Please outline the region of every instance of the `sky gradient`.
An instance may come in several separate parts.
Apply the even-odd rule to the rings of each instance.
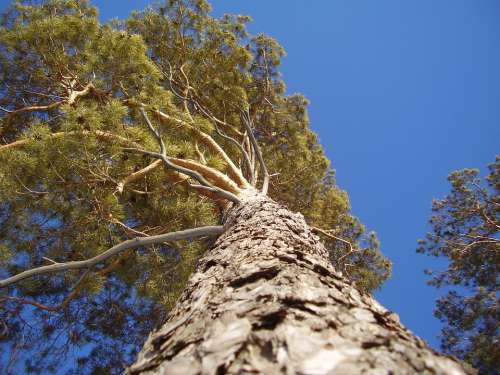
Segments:
[[[254,34],[265,33],[276,38],[288,52],[281,69],[289,93],[300,92],[311,100],[310,113],[311,127],[319,134],[321,142],[337,173],[338,184],[349,193],[353,211],[368,228],[377,232],[382,244],[382,250],[394,263],[393,276],[375,296],[385,306],[399,314],[403,324],[437,348],[440,323],[432,315],[435,300],[441,292],[425,285],[424,268],[437,268],[442,263],[415,253],[416,242],[426,234],[432,199],[441,197],[450,190],[445,177],[453,170],[468,167],[480,167],[484,172],[487,164],[492,162],[500,148],[500,2],[496,0],[469,1],[463,0],[384,0],[372,1],[350,0],[283,0],[279,1],[211,0],[215,17],[227,13],[247,14],[254,18],[249,30]],[[132,9],[143,9],[151,1],[93,0],[93,4],[99,6],[102,21],[113,17],[126,18]],[[10,1],[0,0],[0,9],[4,9]]]

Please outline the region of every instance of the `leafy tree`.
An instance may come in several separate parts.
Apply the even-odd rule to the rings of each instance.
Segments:
[[[127,21],[102,25],[97,18],[97,10],[84,1],[52,0],[36,5],[20,0],[4,15],[0,32],[1,91],[0,103],[3,113],[0,132],[4,145],[0,147],[1,254],[4,275],[13,275],[25,269],[46,264],[86,259],[102,253],[109,247],[131,237],[156,235],[204,224],[220,223],[221,202],[177,171],[162,167],[162,161],[134,149],[156,150],[157,141],[144,122],[138,108],[145,107],[154,121],[163,120],[162,134],[168,155],[186,167],[228,169],[226,161],[214,147],[215,140],[223,147],[226,158],[237,160],[246,177],[258,180],[255,157],[248,139],[241,131],[241,108],[247,107],[270,171],[269,191],[273,198],[303,212],[311,224],[329,231],[322,234],[331,253],[331,260],[367,290],[377,289],[390,274],[390,263],[382,256],[372,234],[364,236],[364,227],[351,215],[347,195],[339,189],[315,134],[308,128],[307,101],[300,95],[287,96],[278,70],[283,50],[275,40],[264,35],[250,37],[245,30],[249,17],[227,15],[218,20],[209,16],[209,5],[203,1],[166,1],[164,5],[133,14]],[[83,273],[76,271],[24,280],[3,296],[4,347],[14,356],[22,352],[29,371],[55,371],[61,357],[80,347],[79,371],[118,371],[133,359],[144,337],[172,307],[198,259],[212,241],[159,244],[122,253],[118,258]]]
[[[500,361],[500,313],[498,292],[499,288],[500,260],[500,157],[497,156],[495,162],[488,167],[490,172],[482,185],[478,169],[465,169],[451,173],[448,179],[452,188],[450,193],[443,199],[433,201],[431,222],[432,232],[428,234],[425,240],[421,240],[417,251],[436,257],[445,257],[448,261],[448,268],[443,271],[427,271],[432,277],[428,284],[438,287],[451,286],[452,290],[437,300],[435,314],[445,325],[442,331],[441,344],[444,351],[467,361],[484,374],[493,374],[497,372]]]
[[[390,274],[390,262],[380,254],[378,241],[351,215],[347,195],[336,186],[333,173],[315,135],[308,127],[307,100],[300,95],[287,96],[278,71],[284,49],[273,39],[265,35],[251,36],[245,32],[249,17],[227,15],[217,20],[209,16],[210,7],[205,0],[167,0],[163,5],[132,14],[129,20],[100,24],[96,10],[85,0],[50,0],[39,2],[17,0],[3,16],[0,31],[0,110],[0,191],[1,311],[3,372],[9,373],[24,370],[37,373],[60,372],[63,357],[79,356],[77,366],[68,373],[117,373],[133,361],[148,332],[161,325],[168,310],[172,320],[189,304],[198,300],[190,294],[209,289],[209,282],[192,289],[200,272],[233,272],[230,289],[260,281],[278,282],[274,276],[290,267],[297,270],[286,281],[299,289],[308,286],[297,281],[302,276],[318,282],[320,276],[342,290],[335,305],[322,294],[314,303],[329,307],[328,317],[351,322],[343,334],[359,349],[343,352],[364,356],[360,366],[376,363],[377,352],[358,348],[373,347],[390,351],[399,369],[409,365],[389,344],[400,341],[398,348],[435,362],[437,371],[456,364],[435,355],[364,292],[378,288]],[[273,232],[274,243],[282,252],[273,259],[280,264],[268,269],[258,258],[250,265],[258,271],[242,280],[243,260],[207,260],[221,249],[220,243],[235,234],[231,219],[247,227],[243,240],[228,245],[237,246],[259,241],[248,249],[255,255],[272,239],[270,225],[248,224],[238,215],[239,209],[249,211],[248,222],[267,214],[282,228]],[[290,311],[296,322],[311,322],[294,313],[320,312],[299,294],[282,298],[280,311],[263,310],[255,329],[273,329]],[[216,329],[204,305],[196,304],[197,319],[193,310],[176,324],[192,322]],[[285,206],[304,213],[307,225],[302,216],[292,214]],[[331,334],[342,321],[330,322]],[[257,211],[256,201],[268,208]],[[174,342],[174,351],[186,344]],[[221,291],[209,301],[225,296]],[[241,247],[229,256],[240,256]],[[311,230],[325,239],[322,244]],[[332,264],[346,276],[334,272]],[[247,303],[261,303],[247,297]],[[189,327],[185,332],[201,333]],[[415,359],[413,366],[425,366]],[[295,250],[292,240],[301,246]]]

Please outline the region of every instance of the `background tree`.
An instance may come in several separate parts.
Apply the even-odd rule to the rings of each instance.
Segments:
[[[333,263],[366,291],[377,289],[390,274],[390,262],[380,254],[378,241],[351,215],[347,195],[336,186],[333,171],[307,121],[307,100],[300,95],[287,96],[278,71],[284,51],[275,40],[264,35],[249,36],[245,30],[248,17],[226,15],[220,19],[211,18],[206,1],[167,1],[161,6],[136,13],[127,20],[104,25],[97,20],[97,10],[84,1],[52,0],[43,2],[17,1],[3,17],[0,32],[0,108],[2,114],[0,128],[0,252],[3,278],[39,266],[83,260],[102,255],[109,248],[135,236],[146,239],[185,228],[220,223],[224,200],[233,197],[246,182],[262,185],[268,182],[246,126],[251,126],[267,164],[270,197],[303,214],[325,242]],[[41,373],[60,370],[61,358],[79,356],[78,367],[67,371],[78,373],[117,373],[133,360],[145,337],[163,318],[176,300],[200,256],[213,242],[206,236],[200,241],[160,242],[131,249],[90,268],[24,279],[3,289],[1,314],[4,373],[19,368]],[[163,157],[158,152],[157,130],[165,144]]]
[[[500,266],[500,157],[497,156],[495,162],[489,166],[489,174],[481,184],[478,169],[465,169],[451,173],[448,179],[452,187],[451,192],[443,199],[433,201],[432,209],[433,215],[430,220],[432,230],[421,243],[417,251],[436,257],[445,257],[448,261],[448,268],[443,271],[427,271],[432,277],[428,284],[438,287],[451,286],[452,290],[437,300],[435,314],[445,325],[442,331],[441,344],[444,351],[467,361],[484,374],[497,374],[500,358],[500,301],[498,297]]]

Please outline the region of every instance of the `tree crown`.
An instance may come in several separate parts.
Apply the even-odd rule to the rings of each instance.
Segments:
[[[217,20],[209,15],[210,5],[204,0],[167,0],[160,6],[133,13],[128,20],[100,24],[97,10],[86,1],[50,0],[42,2],[18,1],[3,15],[0,31],[0,139],[0,251],[2,276],[9,277],[27,269],[102,257],[109,249],[132,237],[147,238],[202,225],[218,225],[227,201],[236,201],[245,189],[268,189],[270,197],[302,213],[324,239],[334,264],[365,290],[376,290],[390,274],[390,262],[381,255],[375,233],[365,234],[365,227],[351,214],[347,194],[336,186],[334,174],[315,134],[309,128],[306,99],[301,94],[287,95],[278,70],[284,51],[277,41],[266,35],[250,36],[246,30],[249,17],[226,15]],[[92,267],[26,278],[2,290],[3,345],[15,356],[17,348],[23,348],[26,370],[42,372],[52,371],[75,344],[90,354],[78,359],[79,373],[98,371],[116,372],[132,360],[142,340],[174,302],[201,253],[212,244],[208,236],[200,241],[183,240],[146,245],[127,250]]]

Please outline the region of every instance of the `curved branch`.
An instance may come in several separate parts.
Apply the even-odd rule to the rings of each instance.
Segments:
[[[122,142],[131,144],[135,146],[140,147],[140,145],[135,142],[128,139],[122,136],[111,133],[98,130],[92,131],[84,130],[77,131],[59,132],[50,134],[50,138],[55,138],[53,139],[61,138],[66,136],[79,135],[94,135],[99,138],[110,139],[114,139],[118,140]],[[28,139],[23,139],[7,144],[0,146],[0,152],[13,148],[21,147],[33,141],[33,139],[26,138]]]
[[[120,194],[123,193],[124,187],[128,184],[136,181],[140,179],[146,175],[146,174],[162,165],[163,161],[159,159],[158,159],[147,166],[129,175],[120,181],[117,186],[117,190]]]
[[[29,106],[20,108],[13,110],[7,110],[6,108],[0,107],[0,111],[1,110],[5,112],[9,115],[15,115],[26,112],[37,112],[37,111],[41,112],[48,111],[57,107],[58,107],[64,103],[64,101],[60,101],[45,105],[41,105]]]
[[[224,174],[215,169],[202,164],[192,160],[184,159],[173,158],[169,157],[168,159],[176,165],[178,166],[185,167],[198,172],[203,176],[208,179],[212,181],[215,185],[215,187],[219,187],[227,191],[237,194],[241,193],[241,189],[229,178]]]
[[[245,126],[247,131],[254,150],[257,156],[262,171],[263,177],[263,185],[261,190],[264,195],[267,195],[270,177],[260,148],[256,140],[252,130],[251,124],[251,120],[248,112],[242,111],[243,122]]]
[[[340,237],[334,235],[320,228],[316,227],[311,227],[312,231],[318,233],[319,233],[327,237],[344,243],[348,245],[350,249],[347,253],[341,256],[337,259],[337,262],[341,262],[340,261],[354,253],[360,251],[358,250],[353,247],[351,242]]]
[[[40,105],[28,106],[20,108],[13,110],[9,110],[0,106],[0,110],[7,113],[6,120],[3,127],[0,128],[0,135],[1,135],[10,128],[12,121],[12,117],[19,114],[29,112],[46,112],[51,110],[57,108],[66,103],[70,105],[74,104],[78,98],[86,96],[91,93],[95,93],[97,96],[101,96],[106,93],[99,90],[91,82],[78,91],[73,89],[73,84],[63,85],[63,86],[68,88],[68,96],[62,100],[51,103],[47,105]]]
[[[223,226],[207,226],[197,228],[153,236],[136,238],[125,241],[112,247],[101,254],[89,259],[80,261],[74,261],[63,263],[58,263],[27,270],[11,277],[0,281],[0,289],[5,287],[31,277],[74,269],[90,268],[126,250],[143,246],[196,238],[210,236],[217,236],[223,233]]]
[[[227,135],[221,131],[218,127],[216,123],[213,125],[215,125],[216,133],[222,138],[227,140],[237,146],[243,156],[245,163],[250,174],[250,181],[251,185],[255,186],[255,174],[251,164],[249,155],[248,154],[243,147],[237,140],[232,137]]]
[[[317,227],[311,227],[312,231],[323,235],[330,238],[344,243],[348,245],[349,246],[351,251],[353,251],[353,247],[351,243],[351,242],[340,237],[339,237],[327,232],[327,231]]]
[[[147,124],[149,130],[153,133],[160,145],[160,153],[156,153],[144,150],[135,150],[155,157],[156,157],[162,160],[168,168],[189,176],[195,179],[202,185],[212,189],[217,194],[222,197],[235,203],[239,203],[240,199],[233,193],[212,185],[198,171],[174,164],[166,154],[166,147],[162,138],[157,129],[155,129],[144,109],[144,107],[140,107],[140,111]],[[199,165],[203,168],[205,166]]]
[[[35,301],[17,297],[0,297],[0,300],[11,300],[18,303],[31,305],[45,311],[52,312],[56,312],[67,307],[70,302],[77,297],[81,290],[82,286],[82,282],[86,275],[88,275],[91,269],[87,269],[74,286],[68,295],[64,299],[62,302],[57,305],[53,306],[48,306],[41,303]],[[114,271],[117,267],[121,265],[126,258],[130,257],[131,253],[132,252],[128,251],[123,253],[116,259],[110,264],[106,267],[96,272],[99,276],[105,276],[109,274]]]
[[[204,144],[221,157],[224,161],[227,167],[227,171],[230,177],[241,187],[246,188],[250,187],[248,182],[243,175],[240,168],[237,167],[232,160],[222,148],[211,136],[192,125],[182,120],[173,117],[159,110],[153,110],[154,113],[158,115],[160,119],[178,124],[193,132]]]
[[[22,304],[26,304],[31,305],[45,311],[51,312],[55,312],[65,308],[78,294],[80,291],[82,283],[87,276],[90,272],[90,269],[87,269],[79,279],[72,289],[70,293],[66,296],[62,302],[57,305],[53,306],[48,306],[38,302],[22,298],[16,297],[11,297],[9,296],[0,298],[3,300],[9,300],[17,302]]]
[[[221,199],[220,195],[218,196],[217,189],[208,187],[202,185],[192,184],[188,181],[190,177],[182,173],[175,171],[167,176],[168,181],[174,184],[180,183],[184,185],[188,186],[196,190],[201,194],[204,195],[213,200]],[[119,182],[117,188],[118,192],[122,193],[126,185],[127,185],[138,180],[154,169],[163,164],[163,160],[159,159],[142,169],[128,176]]]

